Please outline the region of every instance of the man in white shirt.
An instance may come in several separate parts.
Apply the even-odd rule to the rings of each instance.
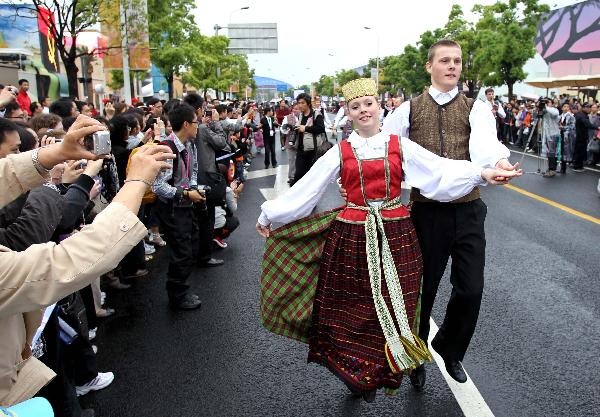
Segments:
[[[475,189],[467,196],[449,203],[443,203],[426,199],[416,188],[411,191],[412,210],[411,214],[420,243],[423,260],[423,282],[419,336],[424,342],[428,340],[430,316],[440,280],[444,273],[449,257],[452,257],[451,280],[453,287],[445,318],[438,333],[432,342],[432,346],[444,359],[446,370],[457,382],[465,382],[467,378],[461,363],[476,326],[483,289],[483,275],[485,260],[485,243],[484,224],[487,208],[479,197],[479,190]],[[431,87],[415,99],[405,102],[385,119],[383,130],[389,133],[407,137],[436,154],[452,159],[468,159],[482,167],[493,167],[511,170],[517,168],[508,162],[509,150],[497,141],[495,120],[487,105],[483,101],[470,99],[459,93],[457,88],[462,68],[462,54],[460,46],[455,41],[443,40],[435,43],[430,49],[426,66],[431,76]],[[411,383],[418,390],[422,390],[425,383],[425,368],[421,365],[410,374]]]
[[[484,102],[488,107],[491,111],[496,105],[497,109],[498,116],[502,118],[502,119],[506,118],[506,114],[501,102],[498,101],[494,99],[494,93],[495,95],[494,89],[488,87],[485,91],[485,98]]]
[[[341,123],[341,122],[345,115],[345,101],[344,97],[340,97],[339,102],[339,109],[334,119],[332,126],[333,131],[337,130]]]

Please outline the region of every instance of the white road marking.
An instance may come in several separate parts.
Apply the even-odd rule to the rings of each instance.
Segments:
[[[465,383],[459,383],[449,376],[445,369],[444,361],[434,349],[430,349],[431,353],[445,380],[455,397],[461,409],[466,417],[494,417],[494,415],[489,407],[466,371],[468,379]],[[429,345],[431,347],[431,342],[439,329],[432,317],[430,320]]]
[[[537,156],[539,155],[509,149],[511,153],[513,153],[526,156],[537,159],[545,160],[548,158]],[[584,166],[584,169],[590,171],[600,173],[600,169]]]
[[[443,359],[432,349],[430,349],[435,362],[456,399],[465,417],[494,417],[494,415],[475,385],[466,371],[468,378],[466,382],[462,384],[457,382],[449,376],[445,369]],[[248,172],[247,179],[259,178],[272,175],[277,175],[273,188],[265,189],[259,189],[266,200],[275,199],[286,191],[290,187],[287,183],[288,165],[278,165],[278,167]],[[439,329],[432,317],[430,321],[429,346],[431,341]],[[402,187],[410,189],[403,181]]]

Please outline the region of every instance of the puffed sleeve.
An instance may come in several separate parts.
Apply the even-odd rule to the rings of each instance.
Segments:
[[[492,113],[485,103],[480,100],[475,100],[473,107],[469,115],[469,121],[471,128],[469,143],[469,152],[471,160],[480,167],[486,167],[493,168],[499,160],[510,157],[510,152],[507,147],[497,140],[496,123]]]
[[[472,162],[464,160],[454,160],[441,157],[425,149],[404,136],[401,140],[403,159],[403,168],[405,176],[405,182],[414,188],[418,188],[423,196],[430,199],[445,202],[452,201],[466,195],[475,187],[487,183],[481,176],[482,169]]]
[[[320,158],[315,163],[308,173],[305,175],[286,192],[281,196],[274,200],[267,201],[261,205],[262,212],[258,220],[261,225],[266,226],[273,222],[282,223],[286,224],[309,215],[316,205],[326,189],[327,185],[336,179],[339,175],[340,168],[339,149],[339,144],[330,149]]]

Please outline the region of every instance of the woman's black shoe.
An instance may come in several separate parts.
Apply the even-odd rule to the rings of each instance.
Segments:
[[[365,402],[370,403],[374,402],[376,397],[377,391],[377,389],[371,389],[373,390],[364,391],[362,392],[362,396],[365,401]]]
[[[422,391],[424,387],[426,379],[426,371],[424,365],[420,365],[409,373],[409,378],[412,385],[416,391]]]

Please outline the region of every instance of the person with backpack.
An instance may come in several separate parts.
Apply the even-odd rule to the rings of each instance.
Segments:
[[[197,218],[194,214],[194,203],[205,203],[205,195],[197,189],[198,166],[196,149],[194,143],[198,128],[198,121],[195,109],[186,103],[181,103],[170,111],[168,117],[174,131],[160,144],[168,146],[176,156],[172,164],[172,168],[160,175],[152,186],[152,190],[156,195],[155,209],[164,233],[169,243],[169,263],[166,288],[171,308],[178,310],[191,310],[201,307],[201,302],[198,296],[190,292],[187,280],[192,270],[197,255],[196,251],[198,247],[198,229]]]
[[[297,98],[297,106],[301,113],[299,122],[294,129],[298,135],[297,140],[298,148],[296,158],[295,174],[293,184],[297,182],[308,172],[315,162],[318,147],[325,140],[325,126],[323,116],[320,112],[316,112],[312,107],[312,103],[311,96],[305,93],[301,93]]]

